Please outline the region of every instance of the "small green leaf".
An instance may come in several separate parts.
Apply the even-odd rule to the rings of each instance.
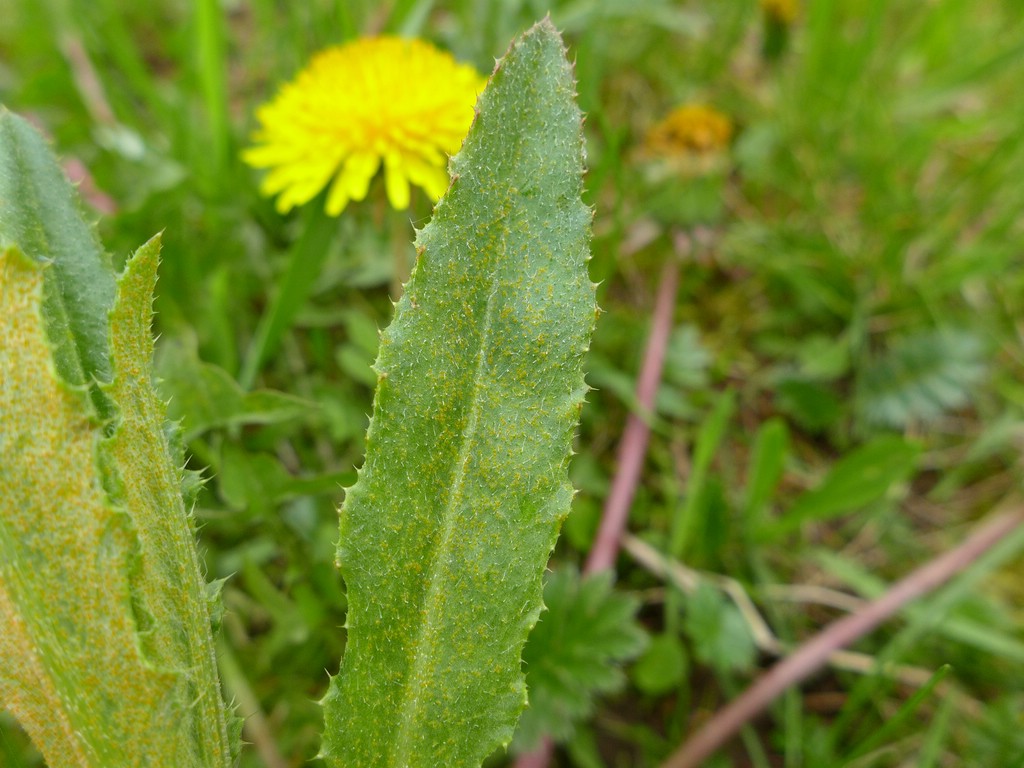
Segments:
[[[223,445],[221,462],[217,472],[220,494],[228,506],[238,510],[247,509],[253,518],[258,518],[261,513],[286,500],[304,496],[312,496],[338,493],[344,482],[351,482],[353,471],[331,472],[313,475],[293,475],[272,455],[247,449],[234,443],[227,442]]]
[[[572,739],[564,746],[571,758],[574,768],[606,768],[607,764],[600,751],[597,740],[593,732],[584,725],[575,729]]]
[[[181,338],[163,343],[157,365],[161,393],[169,400],[168,413],[171,418],[182,423],[184,441],[193,440],[211,429],[233,426],[276,424],[301,418],[315,410],[316,404],[285,393],[269,390],[246,391],[222,368],[200,360],[193,345]]]
[[[815,334],[801,340],[796,350],[801,374],[809,379],[817,381],[835,381],[849,373],[851,364],[850,355],[850,343],[848,335],[837,337],[826,334]]]
[[[638,689],[651,696],[659,696],[674,690],[682,683],[686,676],[689,666],[685,649],[678,636],[672,633],[664,633],[653,637],[647,649],[633,667],[631,677]]]
[[[335,358],[341,371],[349,378],[371,388],[376,385],[377,377],[373,369],[374,356],[354,345],[344,345],[338,349]]]
[[[745,671],[751,668],[756,657],[756,647],[745,622],[737,607],[711,585],[701,584],[695,592],[687,599],[684,626],[693,643],[695,658],[721,671]]]
[[[531,634],[523,655],[530,704],[520,719],[513,746],[515,752],[524,752],[535,748],[542,737],[549,736],[560,742],[570,739],[577,723],[592,712],[596,695],[617,691],[626,681],[618,663],[631,659],[645,648],[647,637],[634,620],[639,604],[635,598],[612,591],[612,573],[605,571],[581,581],[575,570],[564,568],[550,574],[544,589],[545,612]]]
[[[376,374],[373,369],[373,363],[378,353],[379,345],[379,332],[377,324],[363,311],[350,310],[342,313],[342,321],[349,341],[339,347],[336,353],[336,360],[343,373],[353,380],[372,388],[376,386]]]
[[[899,341],[887,353],[867,367],[858,384],[856,407],[859,417],[868,424],[902,429],[912,423],[930,423],[947,412],[967,405],[973,389],[987,374],[987,359],[984,343],[973,333],[965,330],[939,329],[917,333]]]
[[[708,367],[711,360],[711,356],[701,341],[698,329],[692,325],[682,325],[673,330],[667,347],[664,371],[664,380],[657,393],[655,409],[657,413],[686,420],[693,420],[699,418],[700,412],[692,400],[691,393],[708,387]],[[631,380],[630,389],[636,383]]]
[[[541,608],[541,575],[573,493],[566,477],[571,445],[585,390],[581,366],[595,318],[595,290],[586,272],[591,213],[582,202],[582,134],[572,75],[560,37],[549,22],[542,22],[514,43],[480,98],[478,115],[459,154],[452,161],[453,183],[418,239],[415,270],[380,345],[377,387],[364,464],[342,507],[338,559],[348,589],[347,644],[341,667],[325,698],[324,757],[330,766],[424,768],[473,766],[510,739],[526,698],[519,654]]]
[[[790,378],[780,382],[776,388],[777,405],[781,412],[791,417],[795,422],[808,431],[819,432],[826,430],[838,421],[842,414],[842,404],[828,383],[794,378]]]
[[[699,330],[695,325],[688,324],[677,327],[672,331],[666,352],[664,367],[664,379],[679,387],[692,390],[699,389],[707,386],[708,378],[708,369],[712,361],[712,356],[701,340]]]

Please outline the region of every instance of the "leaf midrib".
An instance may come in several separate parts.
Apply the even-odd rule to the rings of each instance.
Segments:
[[[507,251],[508,226],[502,226],[499,252],[490,279],[490,286],[472,383],[472,394],[469,414],[456,460],[456,471],[450,484],[450,490],[444,513],[444,531],[433,552],[427,594],[424,604],[425,618],[421,624],[414,650],[413,662],[403,685],[401,712],[390,764],[403,768],[408,765],[408,753],[411,746],[410,730],[416,721],[420,705],[419,696],[414,692],[420,689],[415,683],[420,677],[425,662],[432,657],[428,643],[436,616],[440,615],[442,577],[446,561],[445,554],[450,551],[457,518],[457,500],[461,498],[470,452],[470,446],[474,444],[481,411],[481,383],[486,367],[486,353],[489,347],[498,282]],[[507,219],[503,216],[497,220],[502,223]]]

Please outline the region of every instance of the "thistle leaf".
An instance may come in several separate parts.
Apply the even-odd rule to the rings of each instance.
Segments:
[[[15,217],[1,200],[0,259],[0,424],[0,683],[0,704],[17,717],[51,766],[226,766],[233,757],[226,709],[221,698],[210,627],[211,613],[182,496],[180,461],[165,436],[163,406],[152,388],[150,318],[159,244],[155,239],[137,251],[118,280],[104,257],[95,257],[91,238],[81,246],[90,256],[75,254],[74,238],[49,243],[50,232],[92,235],[85,223],[50,220],[77,215],[71,191],[40,137],[14,115],[0,113],[0,135],[16,140],[0,149],[4,189],[33,189],[40,204],[35,210],[16,208]],[[95,291],[109,282],[113,289],[107,306]],[[92,312],[98,312],[104,337],[95,334]],[[69,271],[58,266],[65,258],[82,262]],[[34,251],[30,258],[17,246],[23,237]],[[34,179],[15,178],[9,174],[34,173]]]
[[[107,315],[114,301],[115,285],[114,272],[93,228],[86,224],[76,195],[39,135],[28,123],[0,107],[0,248],[15,246],[30,259],[53,264],[43,285],[44,317],[58,375],[71,385],[84,385],[111,379],[107,347]],[[101,416],[109,417],[110,406],[96,389],[89,392]]]
[[[626,680],[618,663],[631,659],[644,650],[648,638],[634,620],[640,603],[634,597],[613,591],[611,572],[598,573],[582,581],[574,570],[565,568],[551,573],[544,588],[544,601],[547,609],[529,638],[523,654],[530,703],[520,720],[513,747],[518,753],[534,749],[545,735],[561,743],[571,738],[577,723],[591,714],[596,695],[616,692]]]
[[[325,697],[325,735],[322,753],[331,766],[477,766],[494,748],[508,743],[526,698],[519,653],[541,609],[541,575],[573,495],[566,475],[572,438],[585,390],[581,366],[595,318],[595,291],[586,273],[590,212],[582,202],[582,134],[571,69],[557,31],[545,20],[514,43],[480,98],[478,116],[453,166],[453,183],[417,242],[418,261],[392,324],[383,335],[376,367],[378,382],[364,465],[342,508],[338,560],[348,588],[347,646],[341,669]]]

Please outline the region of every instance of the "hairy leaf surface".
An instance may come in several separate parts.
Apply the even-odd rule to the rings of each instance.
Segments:
[[[0,108],[0,247],[17,246],[22,253],[37,261],[48,262],[53,266],[43,285],[44,317],[57,371],[65,381],[77,385],[110,380],[110,364],[107,346],[107,315],[114,301],[115,285],[114,273],[93,229],[84,221],[76,195],[36,131],[27,122]],[[109,416],[109,404],[94,388],[89,392],[103,417]]]
[[[22,121],[6,113],[0,115],[0,134],[18,140],[0,148],[4,173],[35,173],[33,179],[4,178],[3,189],[34,189],[41,206],[32,211],[1,200],[0,263],[0,484],[0,682],[0,705],[18,718],[51,766],[226,766],[231,760],[228,720],[220,692],[210,627],[211,613],[182,496],[181,461],[166,439],[164,410],[151,385],[151,306],[159,249],[157,239],[140,248],[118,280],[104,257],[95,257],[91,231],[84,222],[50,221],[78,215],[71,191],[40,137]],[[109,305],[97,299],[96,286],[112,285]],[[81,246],[88,256],[75,253],[74,233],[88,238]],[[73,233],[48,250],[53,232]],[[72,271],[59,267],[64,259],[82,259]],[[93,313],[97,313],[103,337],[96,335]],[[17,246],[26,238],[28,255]]]
[[[566,476],[571,444],[585,389],[581,367],[595,318],[595,292],[586,272],[590,213],[581,200],[583,158],[580,114],[574,102],[574,80],[559,36],[549,22],[541,22],[514,44],[496,69],[478,105],[478,116],[460,153],[452,161],[453,183],[417,242],[418,260],[393,322],[382,337],[376,369],[379,376],[364,465],[342,508],[338,558],[349,593],[348,642],[341,669],[324,700],[326,723],[323,753],[331,766],[473,766],[509,739],[526,699],[519,654],[541,608],[541,575],[573,493]]]

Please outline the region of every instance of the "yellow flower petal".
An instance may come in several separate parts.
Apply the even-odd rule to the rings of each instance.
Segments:
[[[325,210],[329,216],[336,216],[340,214],[347,205],[350,199],[345,182],[344,176],[340,175],[335,178],[330,188],[325,206]]]
[[[366,197],[370,182],[378,170],[380,163],[380,156],[370,152],[357,152],[346,159],[341,176],[344,181],[348,195],[353,200],[360,201]]]
[[[386,157],[385,168],[385,182],[387,197],[393,208],[397,210],[403,210],[409,206],[410,198],[409,180],[406,175],[401,159],[394,153]]]
[[[433,201],[437,201],[447,190],[450,180],[446,167],[443,167],[413,159],[407,161],[406,166],[411,183],[424,189]]]
[[[254,145],[243,151],[241,159],[252,167],[269,170],[260,187],[262,195],[278,196],[277,209],[284,211],[307,202],[329,184],[326,209],[330,215],[338,215],[350,201],[364,199],[373,178],[383,165],[388,200],[397,210],[409,207],[410,184],[423,188],[433,200],[441,196],[448,186],[447,157],[457,152],[473,118],[473,106],[486,81],[473,67],[457,63],[452,56],[423,41],[393,37],[364,38],[320,52],[293,81],[282,86],[275,98],[255,111],[259,126],[253,137]]]

